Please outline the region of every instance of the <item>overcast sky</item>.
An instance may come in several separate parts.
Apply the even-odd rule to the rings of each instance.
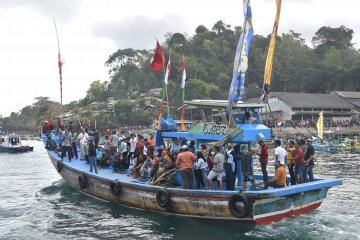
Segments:
[[[103,65],[111,53],[120,48],[151,49],[155,47],[154,35],[162,41],[167,32],[178,32],[185,33],[189,36],[193,35],[195,28],[201,24],[211,29],[215,22],[222,20],[233,27],[243,23],[242,0],[233,0],[221,1],[217,0],[197,1],[192,0],[172,1],[160,0],[156,1],[134,0],[129,1],[111,0],[0,0],[0,90],[0,114],[7,117],[12,112],[17,112],[26,106],[35,102],[34,98],[40,96],[46,96],[55,101],[60,101],[59,80],[57,65],[57,46],[55,30],[52,17],[56,18],[61,50],[65,62],[63,69],[63,102],[67,103],[84,97],[90,83],[96,80],[108,80],[107,68]],[[308,43],[320,27],[325,26],[338,27],[343,25],[355,31],[353,43],[360,47],[360,20],[359,15],[360,1],[356,0],[331,1],[327,0],[283,0],[279,29],[279,34],[293,30],[302,34]],[[275,12],[275,0],[252,0],[253,22],[255,34],[266,36],[271,33]],[[191,72],[186,74],[191,77]]]

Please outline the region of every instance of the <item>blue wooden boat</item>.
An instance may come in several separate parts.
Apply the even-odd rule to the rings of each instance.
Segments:
[[[75,189],[91,196],[131,207],[164,213],[197,218],[220,220],[227,220],[242,223],[268,224],[289,217],[310,212],[319,207],[325,198],[329,188],[342,184],[342,180],[333,178],[317,179],[313,182],[276,189],[263,190],[259,189],[242,189],[242,186],[236,186],[236,190],[204,190],[182,189],[179,173],[174,172],[175,187],[169,187],[153,185],[146,181],[131,178],[128,174],[113,173],[111,169],[100,169],[98,174],[89,173],[89,167],[84,161],[76,160],[69,162],[66,157],[63,161],[58,155],[48,147],[47,151],[53,165],[65,181]],[[266,105],[242,103],[231,104],[230,119],[231,124],[227,121],[223,110],[227,105],[227,101],[209,101],[192,101],[186,103],[195,107],[202,108],[218,109],[224,121],[220,123],[209,122],[205,118],[198,124],[185,131],[178,131],[173,121],[163,121],[161,128],[155,130],[156,141],[158,146],[164,140],[174,138],[194,140],[196,149],[203,143],[214,144],[220,146],[229,143],[247,144],[249,147],[253,145],[254,141],[271,139],[271,130],[263,125],[258,115],[258,111]],[[242,71],[247,68],[246,54],[251,40],[252,27],[247,25],[245,33],[249,36],[240,38],[235,62],[244,64],[238,68]],[[246,4],[246,22],[251,24],[251,15],[250,6]],[[241,184],[242,178],[240,165],[237,161],[238,167],[237,178]],[[250,123],[246,113],[251,113],[255,121]],[[257,182],[262,180],[262,175],[256,175]],[[57,140],[56,136],[52,133],[52,139]],[[271,37],[276,40],[276,32]],[[244,77],[243,71],[239,77]],[[231,86],[232,91],[237,87]],[[235,74],[238,69],[234,69]],[[248,42],[244,43],[245,38]]]
[[[314,140],[312,144],[315,150],[315,151],[331,153],[336,153],[338,152],[337,148],[329,145],[323,144],[321,144],[315,140]]]
[[[99,170],[99,174],[89,173],[89,166],[85,161],[75,160],[69,162],[66,157],[62,161],[56,152],[47,149],[48,154],[53,165],[65,181],[75,189],[94,197],[118,203],[126,206],[182,216],[210,219],[235,221],[241,223],[247,223],[266,224],[278,221],[284,218],[310,212],[319,207],[325,198],[329,188],[342,184],[342,180],[333,178],[322,179],[318,178],[313,182],[290,186],[280,189],[271,189],[267,190],[257,189],[244,189],[238,185],[234,191],[222,190],[194,190],[181,188],[181,178],[177,172],[174,176],[177,187],[167,187],[152,185],[147,181],[130,178],[129,174],[113,173],[111,168]],[[240,103],[233,106],[236,110],[234,116],[236,127],[228,129],[226,125],[211,123],[199,123],[187,131],[177,131],[159,130],[155,132],[157,140],[175,137],[194,140],[197,146],[202,143],[220,142],[221,144],[229,142],[252,145],[254,140],[270,139],[270,130],[260,122],[257,112],[264,105]],[[245,124],[242,112],[244,109],[253,113],[258,122],[251,124]],[[221,108],[226,103],[205,103],[197,101],[186,103],[201,107],[209,107]],[[242,180],[241,172],[239,165],[237,175],[240,184]],[[262,175],[255,175],[256,181],[262,181]],[[57,136],[52,133],[52,139],[58,141]]]

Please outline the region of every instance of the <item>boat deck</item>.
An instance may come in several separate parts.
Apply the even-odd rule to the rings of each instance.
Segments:
[[[318,178],[314,180],[316,181],[296,185],[288,186],[283,188],[262,190],[262,175],[255,175],[255,178],[257,181],[258,186],[256,190],[247,190],[246,193],[248,196],[257,197],[261,195],[263,197],[279,197],[299,193],[306,191],[316,190],[322,188],[328,188],[342,184],[342,180],[333,178],[320,179]],[[112,167],[102,168],[98,169],[98,174],[90,172],[89,173],[90,167],[86,160],[81,160],[73,159],[70,163],[66,156],[63,161],[63,164],[70,168],[74,169],[81,172],[86,172],[86,174],[94,178],[111,181],[120,181],[125,183],[129,183],[133,184],[140,185],[147,188],[158,188],[162,186],[151,185],[146,179],[139,179],[130,177],[128,169],[125,174],[121,174],[116,172],[113,172]],[[179,183],[179,186],[172,188],[167,189],[175,189],[178,191],[190,191],[196,194],[201,192],[202,194],[207,193],[223,195],[232,195],[238,191],[242,190],[242,186],[236,186],[236,189],[234,191],[228,190],[215,190],[195,189],[191,190],[187,189],[182,189]],[[55,153],[51,151],[47,151],[51,156],[57,160],[61,160],[59,156]],[[180,183],[181,179],[179,171],[174,177],[176,182]],[[248,183],[248,187],[250,187],[252,183]],[[269,176],[270,179],[273,176]]]

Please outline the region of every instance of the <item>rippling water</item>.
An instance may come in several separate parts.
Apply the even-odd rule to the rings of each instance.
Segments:
[[[245,225],[201,220],[174,216],[133,209],[91,198],[72,189],[62,180],[51,164],[41,142],[28,142],[35,146],[34,152],[15,155],[1,153],[0,161],[0,239],[167,239],[214,239],[218,240],[229,239],[360,239],[360,174],[360,155],[342,154],[331,155],[327,154],[317,154],[317,159],[315,172],[317,176],[340,177],[345,182],[342,186],[330,189],[327,197],[321,207],[312,213],[269,225]]]

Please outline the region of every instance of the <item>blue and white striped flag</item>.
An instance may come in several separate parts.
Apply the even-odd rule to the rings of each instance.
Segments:
[[[233,73],[232,80],[229,92],[227,112],[230,113],[230,107],[232,103],[236,103],[241,100],[244,95],[244,89],[245,74],[247,70],[248,66],[248,54],[251,41],[254,33],[252,23],[252,13],[251,9],[250,0],[244,0],[243,2],[244,20],[243,31],[241,35],[237,46],[234,63]]]

